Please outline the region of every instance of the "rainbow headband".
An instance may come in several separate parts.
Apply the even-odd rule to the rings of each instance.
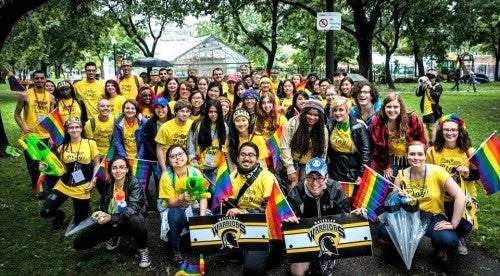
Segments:
[[[465,121],[460,117],[456,114],[452,113],[453,114],[447,114],[442,116],[438,121],[439,126],[442,127],[442,124],[445,122],[449,121],[457,123],[459,126],[465,129],[466,127]]]

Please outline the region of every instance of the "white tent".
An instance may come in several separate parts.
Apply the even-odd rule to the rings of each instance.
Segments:
[[[188,41],[159,41],[156,50],[155,57],[168,60],[173,64],[177,77],[187,76],[187,69],[193,67],[198,69],[198,76],[211,76],[213,68],[218,67],[222,68],[225,74],[229,74],[238,71],[240,65],[249,63],[248,59],[243,55],[232,48],[214,36],[211,35],[192,39]]]

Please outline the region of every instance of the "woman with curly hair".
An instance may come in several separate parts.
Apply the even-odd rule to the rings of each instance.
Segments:
[[[408,144],[413,141],[419,141],[426,145],[425,131],[422,122],[414,111],[407,111],[403,101],[400,95],[396,93],[390,93],[384,98],[381,109],[373,118],[370,133],[372,147],[370,167],[382,174],[386,178],[390,180],[394,178],[398,170],[408,167],[406,155],[406,148]]]
[[[138,95],[136,99],[139,109],[138,111],[144,118],[149,119],[153,116],[154,108],[154,100],[153,102],[154,94],[154,90],[147,84],[140,87]]]
[[[323,105],[318,100],[307,100],[299,115],[290,119],[285,126],[281,143],[281,154],[282,164],[287,173],[289,182],[288,187],[290,189],[294,187],[299,180],[304,179],[305,175],[305,164],[313,157],[319,157],[325,160],[328,146],[328,132],[324,120],[324,112]]]
[[[468,250],[465,241],[465,237],[473,228],[477,230],[478,226],[476,213],[471,210],[477,210],[477,192],[474,181],[479,179],[479,174],[476,167],[468,161],[475,151],[466,128],[465,122],[462,118],[455,114],[449,114],[439,118],[435,143],[433,147],[428,148],[426,156],[427,163],[439,165],[447,170],[458,185],[459,185],[466,196],[467,201],[467,205],[469,212],[465,212],[460,222],[456,228],[456,231],[459,238],[459,245],[456,251],[462,255],[468,255]],[[445,213],[448,218],[452,217],[454,205],[454,200],[449,194],[445,194],[444,201],[444,205]]]

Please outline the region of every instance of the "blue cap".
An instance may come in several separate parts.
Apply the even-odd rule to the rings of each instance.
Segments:
[[[154,106],[160,105],[164,107],[168,106],[168,100],[165,98],[161,96],[157,98],[154,101]]]
[[[325,177],[328,172],[328,170],[326,162],[322,159],[318,157],[314,157],[308,161],[305,167],[305,171],[306,175],[308,175],[313,172],[316,172]]]

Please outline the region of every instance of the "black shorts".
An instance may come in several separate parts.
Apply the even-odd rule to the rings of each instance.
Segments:
[[[422,121],[427,124],[432,123],[434,123],[438,120],[435,117],[435,116],[433,113],[428,115],[423,116]]]

